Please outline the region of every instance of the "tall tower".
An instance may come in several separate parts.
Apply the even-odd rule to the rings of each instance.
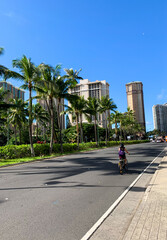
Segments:
[[[134,111],[135,115],[135,117],[138,123],[142,125],[144,128],[145,130],[145,116],[144,107],[143,90],[143,86],[142,82],[131,82],[127,84],[126,84],[127,102],[129,108]]]

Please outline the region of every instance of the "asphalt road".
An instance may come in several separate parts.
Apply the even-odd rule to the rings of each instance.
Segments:
[[[148,143],[142,144],[126,146],[128,150],[131,154],[128,158],[129,164],[129,173],[122,176],[118,172],[118,147],[109,148],[107,149],[73,155],[37,162],[3,168],[0,168],[0,240],[80,240],[85,234],[124,191],[149,164],[165,147],[167,143]],[[154,172],[153,165],[148,172]]]

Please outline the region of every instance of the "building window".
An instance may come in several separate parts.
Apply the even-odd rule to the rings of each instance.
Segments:
[[[20,90],[18,90],[17,95],[18,98],[20,98]]]
[[[15,88],[13,88],[13,98],[15,98]]]
[[[3,85],[3,89],[6,90],[7,90],[7,83],[4,82]]]

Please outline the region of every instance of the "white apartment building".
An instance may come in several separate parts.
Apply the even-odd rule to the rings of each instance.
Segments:
[[[161,132],[165,132],[167,135],[167,103],[163,104],[159,104],[155,105],[152,107],[153,113],[154,129],[160,130]]]
[[[107,80],[101,80],[103,81],[96,80],[95,82],[91,82],[87,79],[82,79],[84,80],[80,80],[80,82],[72,89],[70,89],[69,93],[74,94],[74,93],[80,96],[84,96],[84,98],[85,100],[89,98],[90,97],[95,97],[99,99],[101,99],[102,96],[106,96],[107,94],[109,97],[109,84],[105,81]],[[98,114],[98,122],[99,126],[104,127],[105,127],[105,123],[104,114]],[[75,125],[75,122],[72,121],[72,115],[69,114],[69,118],[72,125]],[[82,115],[83,121],[83,123],[87,123],[88,122],[84,115],[83,117]]]

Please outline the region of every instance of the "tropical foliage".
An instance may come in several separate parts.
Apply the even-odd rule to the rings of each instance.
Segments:
[[[75,87],[79,79],[83,79],[80,75],[81,69],[79,71],[65,68],[63,76],[61,73],[61,65],[51,66],[43,63],[37,66],[28,57],[24,56],[20,59],[13,60],[13,66],[18,72],[11,71],[6,67],[0,64],[0,76],[3,82],[10,78],[14,78],[23,82],[20,88],[28,90],[29,94],[29,99],[25,102],[18,98],[9,99],[9,92],[0,87],[0,137],[5,140],[0,142],[1,145],[13,143],[18,146],[24,143],[30,144],[30,150],[26,150],[28,154],[31,153],[31,156],[35,156],[40,148],[33,143],[38,142],[41,144],[45,142],[48,144],[44,151],[50,154],[58,150],[62,153],[64,147],[68,149],[65,143],[71,143],[79,149],[85,142],[95,142],[96,147],[101,144],[100,141],[105,141],[105,145],[108,146],[108,142],[112,139],[119,140],[126,139],[130,134],[134,139],[144,134],[144,130],[142,126],[136,122],[134,113],[129,107],[125,113],[116,112],[117,107],[112,98],[106,95],[100,98],[90,97],[87,100],[73,93],[72,89]],[[67,130],[63,130],[64,114],[71,114],[73,120],[71,123],[67,118],[68,126]],[[4,54],[4,49],[0,47],[0,55]],[[33,105],[33,99],[36,99],[37,103]],[[89,124],[84,123],[87,118]],[[33,91],[37,93],[34,98]],[[67,99],[68,105],[64,104]],[[99,127],[104,125],[105,128]]]
[[[34,156],[33,142],[32,137],[32,91],[34,88],[36,81],[38,81],[38,73],[37,69],[33,63],[29,57],[29,59],[25,56],[24,56],[20,59],[13,60],[13,67],[15,67],[19,69],[21,74],[18,75],[18,78],[25,82],[24,83],[21,87],[24,89],[28,89],[29,93],[29,134],[31,149],[31,155]]]

